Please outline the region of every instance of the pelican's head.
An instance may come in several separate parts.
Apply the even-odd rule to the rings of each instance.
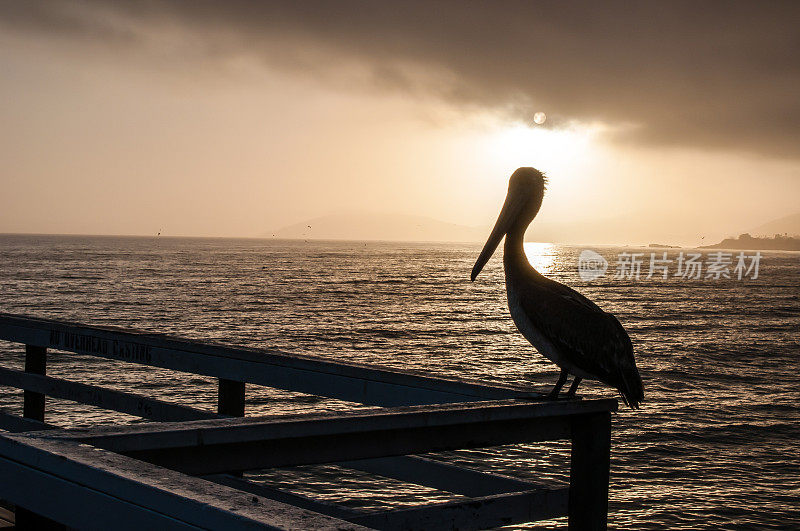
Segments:
[[[508,192],[503,206],[496,223],[483,249],[472,270],[471,278],[473,282],[506,234],[517,233],[522,236],[528,226],[537,214],[541,206],[545,189],[546,179],[543,173],[531,167],[523,167],[517,169],[510,178]]]

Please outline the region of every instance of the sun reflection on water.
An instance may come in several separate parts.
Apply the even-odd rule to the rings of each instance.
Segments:
[[[551,273],[553,272],[556,255],[556,250],[554,244],[550,243],[532,242],[527,242],[523,245],[528,260],[536,270],[543,274]]]

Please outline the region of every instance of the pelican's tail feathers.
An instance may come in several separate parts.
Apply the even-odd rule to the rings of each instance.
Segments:
[[[640,404],[644,398],[644,393],[642,381],[635,364],[625,370],[620,370],[619,377],[620,384],[618,388],[623,401],[626,405],[633,409],[638,409]]]

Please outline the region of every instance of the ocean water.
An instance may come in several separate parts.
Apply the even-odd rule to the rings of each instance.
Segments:
[[[480,249],[479,245],[204,239],[30,236],[0,236],[0,311],[134,328],[232,344],[263,347],[482,380],[547,388],[555,382],[558,370],[534,350],[515,329],[506,306],[500,252],[473,284],[468,274]],[[583,282],[576,267],[582,247],[531,243],[525,248],[532,263],[544,274],[578,290],[618,317],[631,335],[647,398],[640,411],[621,410],[613,419],[609,526],[620,529],[800,529],[800,253],[761,252],[758,278],[677,278],[677,261],[670,264],[669,279],[647,278],[650,249],[591,247],[611,263],[605,277]],[[326,465],[253,473],[250,478],[359,508],[394,507],[456,498],[449,494]],[[48,374],[214,409],[216,386],[212,379],[64,353],[49,356]],[[563,481],[568,474],[569,448],[564,442],[442,453],[431,457],[524,478]],[[353,404],[248,385],[247,415],[345,410]],[[48,398],[47,421],[66,427],[137,421],[132,417]],[[619,253],[645,252],[641,278],[613,278]],[[0,341],[3,366],[22,368],[22,346]],[[0,386],[0,406],[11,412],[21,413],[20,392]],[[586,381],[580,388],[584,397],[615,396],[601,385]],[[677,260],[680,249],[658,250],[670,259]],[[560,527],[563,520],[528,527]]]

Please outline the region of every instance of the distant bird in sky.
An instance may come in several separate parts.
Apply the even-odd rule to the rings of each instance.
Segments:
[[[162,232],[163,229],[160,229],[157,234],[157,236],[160,236]]]
[[[569,287],[547,278],[534,269],[527,258],[523,247],[525,231],[540,209],[544,194],[546,182],[545,176],[533,167],[518,168],[511,176],[507,196],[496,223],[472,270],[470,279],[474,281],[505,235],[503,260],[509,309],[516,326],[528,341],[543,355],[562,368],[559,378],[549,397],[557,398],[569,375],[573,375],[574,379],[566,395],[573,397],[582,379],[598,380],[617,389],[626,405],[636,409],[644,397],[642,381],[634,360],[632,344],[626,331],[613,315],[605,312],[589,299]]]

